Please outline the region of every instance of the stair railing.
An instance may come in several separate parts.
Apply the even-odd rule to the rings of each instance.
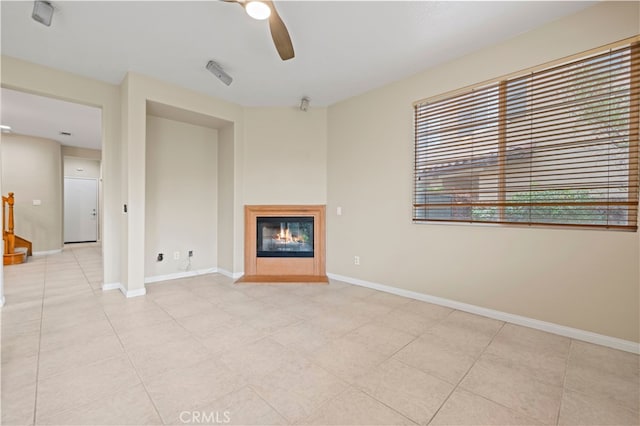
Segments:
[[[13,254],[15,250],[14,218],[14,193],[10,192],[7,197],[2,196],[2,202],[3,206],[2,211],[2,223],[3,239],[5,242],[5,254]],[[8,205],[8,225],[7,222],[7,215],[5,214],[7,205]]]

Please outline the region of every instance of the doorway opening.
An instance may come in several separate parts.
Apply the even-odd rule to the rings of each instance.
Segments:
[[[102,209],[102,112],[101,108],[10,89],[2,87],[2,123],[12,128],[9,133],[3,133],[2,156],[2,191],[15,193],[15,231],[32,242],[34,255],[55,253],[63,249],[64,243],[86,241],[100,242]],[[80,211],[87,202],[86,195],[90,193],[88,210]]]

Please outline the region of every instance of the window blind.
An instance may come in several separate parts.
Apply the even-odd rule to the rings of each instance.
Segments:
[[[638,196],[638,157],[640,85],[640,43],[634,43],[577,59],[555,66],[495,81],[452,96],[418,103],[414,107],[415,129],[415,151],[413,216],[415,221],[477,222],[555,226],[597,227],[637,230]]]

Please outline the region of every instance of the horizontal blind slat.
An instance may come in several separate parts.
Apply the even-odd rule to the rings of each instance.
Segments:
[[[508,79],[505,83],[497,82],[433,102],[414,104],[415,142],[414,199],[414,220],[534,224],[549,226],[577,226],[635,230],[638,210],[638,126],[630,121],[639,114],[640,55],[635,44]],[[504,145],[499,145],[499,136],[504,138]]]

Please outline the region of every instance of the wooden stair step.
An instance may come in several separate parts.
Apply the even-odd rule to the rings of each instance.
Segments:
[[[20,264],[26,262],[27,258],[27,254],[28,252],[27,248],[21,247],[15,249],[15,252],[11,254],[3,254],[3,265],[11,265]]]
[[[32,244],[30,241],[23,238],[17,235],[15,235],[15,248],[23,247],[27,249],[27,256],[32,256]]]

